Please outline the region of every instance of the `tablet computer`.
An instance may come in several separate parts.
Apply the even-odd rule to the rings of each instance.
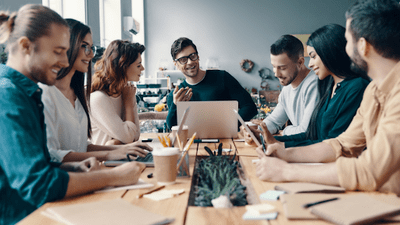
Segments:
[[[260,146],[261,145],[257,138],[255,137],[253,133],[247,125],[239,114],[237,110],[233,109],[235,110],[233,110],[236,115],[236,116],[246,130],[250,135],[252,139],[256,144],[258,146]]]

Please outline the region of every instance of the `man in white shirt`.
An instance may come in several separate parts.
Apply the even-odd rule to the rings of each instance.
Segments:
[[[318,78],[312,71],[305,66],[304,49],[302,42],[292,35],[283,35],[270,47],[271,57],[271,62],[275,76],[279,79],[280,83],[284,86],[279,96],[278,104],[274,110],[263,122],[267,125],[268,129],[272,134],[277,133],[288,120],[293,124],[284,128],[282,134],[285,135],[291,135],[301,133],[306,131],[313,111],[318,98],[318,90],[317,86]]]

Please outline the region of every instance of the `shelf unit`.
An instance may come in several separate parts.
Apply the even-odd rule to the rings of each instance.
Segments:
[[[137,95],[144,103],[145,101],[145,107],[150,109],[154,107],[161,99],[161,96],[164,96],[170,89],[169,78],[141,78],[139,82],[138,81],[136,85],[137,89]]]

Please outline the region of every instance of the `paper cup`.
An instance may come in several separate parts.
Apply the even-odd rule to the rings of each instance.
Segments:
[[[180,152],[178,148],[168,147],[170,148],[164,148],[154,149],[152,152],[154,163],[155,170],[154,171],[154,175],[159,185],[167,185],[174,184],[176,180],[177,174],[177,165],[178,157]]]

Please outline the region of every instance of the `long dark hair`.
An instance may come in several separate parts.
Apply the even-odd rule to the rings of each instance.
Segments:
[[[68,62],[69,60],[69,66],[60,70],[57,76],[57,80],[64,78],[71,70],[73,66],[81,48],[82,43],[87,34],[91,33],[90,28],[86,25],[80,22],[73,19],[66,19],[67,23],[70,28],[70,48],[67,52]],[[87,86],[85,91],[85,86],[84,82],[85,78],[85,74],[82,72],[76,70],[71,80],[70,86],[81,103],[84,109],[87,116],[88,122],[88,137],[91,138],[91,126],[89,112],[89,103],[91,84],[91,71],[92,65],[90,60],[88,67],[88,71],[86,74],[86,84]]]
[[[345,33],[345,29],[343,26],[336,24],[329,24],[318,29],[311,34],[307,42],[307,45],[314,48],[316,52],[321,59],[325,67],[335,75],[338,77],[345,79],[350,79],[360,77],[369,80],[369,78],[364,74],[357,74],[350,69],[351,61],[345,50],[346,44]],[[318,113],[327,100],[330,96],[330,90],[333,88],[334,82],[333,76],[329,76],[323,80],[318,80],[318,90],[320,98],[312,114],[306,134],[307,139],[315,140],[318,138],[316,126]]]

